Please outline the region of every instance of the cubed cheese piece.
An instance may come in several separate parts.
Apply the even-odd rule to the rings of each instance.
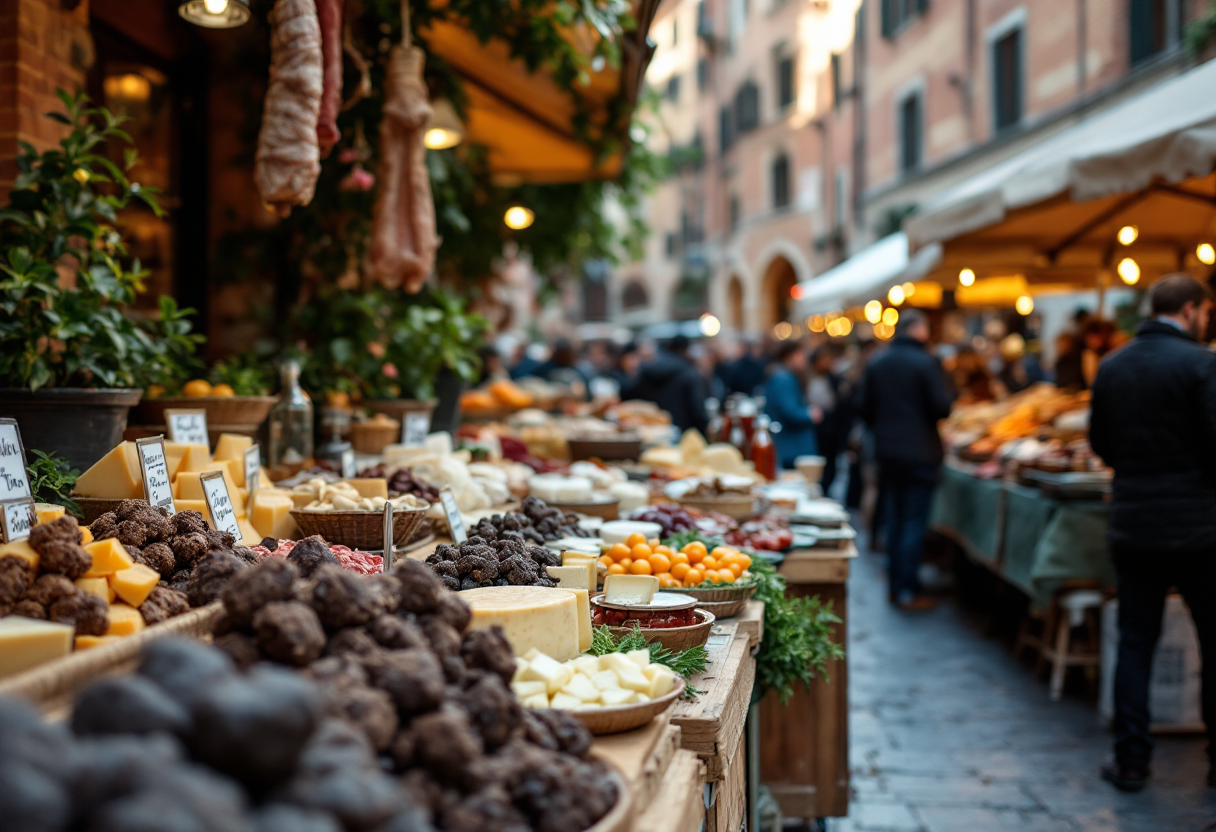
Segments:
[[[358,479],[351,479],[346,482],[351,486],[359,493],[361,497],[367,498],[380,497],[388,500],[389,493],[387,480],[383,478],[362,478]]]
[[[56,505],[43,503],[36,503],[35,506],[37,518],[37,523],[39,525],[51,522],[65,515],[66,511],[64,507]]]
[[[92,533],[88,526],[81,526],[80,529],[82,537],[81,546],[86,545],[95,541]]]
[[[0,545],[0,558],[9,557],[17,557],[21,558],[27,562],[32,570],[37,570],[40,562],[40,555],[32,548],[27,540],[19,541]]]
[[[167,469],[169,473],[171,481],[178,475],[182,463],[190,448],[197,448],[201,450],[193,452],[197,455],[206,454],[208,463],[210,460],[209,449],[204,445],[193,445],[185,443],[176,443],[166,441],[164,445]]]
[[[212,462],[212,458],[209,447],[204,444],[186,445],[175,472],[175,476],[179,476],[184,473],[201,471],[204,467]]]
[[[117,596],[133,607],[139,607],[147,598],[160,581],[160,574],[144,564],[133,564],[132,566],[114,573],[109,577],[109,581]]]
[[[501,626],[515,653],[520,656],[534,647],[557,661],[566,661],[579,655],[580,649],[578,600],[573,592],[542,587],[498,586],[462,591],[461,598],[472,610],[470,628],[475,630]]]
[[[636,695],[636,703],[643,703],[651,700],[651,697],[647,693],[643,692],[637,692]]]
[[[548,707],[555,709],[564,710],[574,710],[584,705],[583,701],[571,695],[559,692],[553,696]]]
[[[75,643],[75,651],[81,651],[110,644],[120,640],[122,636],[101,636],[82,635],[76,636]]]
[[[600,698],[600,690],[595,685],[590,678],[580,673],[576,673],[566,685],[562,687],[561,692],[574,697],[584,702],[597,702]]]
[[[606,707],[613,707],[635,703],[637,695],[635,691],[620,688],[604,690],[601,693],[601,702]]]
[[[82,496],[118,499],[131,499],[143,497],[143,489],[140,469],[135,454],[136,449],[133,443],[124,441],[113,449],[78,478],[74,488],[74,493]]]
[[[108,538],[104,540],[92,543],[84,547],[91,557],[92,561],[90,568],[83,577],[89,578],[96,577],[106,577],[118,571],[129,568],[134,565],[134,561],[123,545],[115,538]]]
[[[529,666],[529,661],[520,657],[515,657],[514,659],[515,671],[512,678],[513,683],[522,679],[521,675]]]
[[[525,708],[536,709],[546,709],[550,708],[550,704],[548,694],[541,693],[520,701]]]
[[[619,680],[622,688],[632,690],[638,693],[646,693],[650,690],[651,680],[647,679],[640,669],[631,663],[629,667],[621,669],[618,674]]]
[[[625,655],[640,669],[644,670],[650,666],[651,658],[649,650],[643,649],[628,651]]]
[[[605,602],[621,604],[650,604],[659,586],[659,581],[657,577],[644,575],[608,575],[604,582]]]
[[[576,565],[550,566],[546,567],[549,577],[558,581],[559,588],[567,588],[574,589],[579,588],[590,591],[592,587],[588,580],[589,572],[583,564]]]
[[[587,589],[558,587],[560,591],[571,593],[575,596],[578,606],[577,626],[578,646],[580,651],[591,650],[593,629],[589,601],[589,593]]]
[[[547,692],[551,694],[557,693],[572,677],[574,673],[570,667],[557,661],[546,655],[540,655],[530,661],[528,667],[520,675],[518,681],[539,681],[545,683]]]
[[[644,673],[650,680],[650,686],[646,693],[652,698],[658,698],[667,694],[675,687],[676,679],[674,672],[662,665],[652,665],[648,670],[653,669],[653,674],[644,670]]]
[[[142,631],[146,628],[146,624],[139,610],[122,603],[117,603],[110,606],[108,612],[109,624],[105,635],[118,636],[126,636],[133,635]]]
[[[523,700],[539,694],[547,696],[547,686],[545,682],[541,681],[518,681],[511,684],[511,688],[516,697]]]
[[[618,675],[613,670],[604,670],[594,674],[591,678],[594,685],[601,691],[617,690],[621,688]]]
[[[625,654],[619,653],[610,653],[601,657],[601,661],[602,665],[605,670],[610,670],[618,674],[631,670],[637,670],[636,666]]]
[[[0,618],[0,678],[35,667],[48,661],[68,655],[72,649],[74,638],[73,626],[13,616]]]
[[[600,657],[588,655],[582,655],[571,661],[570,665],[575,668],[577,672],[581,672],[591,676],[603,669],[601,664]]]
[[[295,507],[292,497],[275,494],[266,494],[260,489],[254,496],[250,507],[249,518],[253,526],[262,537],[273,537],[277,539],[295,539],[298,535],[298,528],[290,513]]]
[[[243,453],[254,444],[252,436],[228,433],[222,433],[217,442],[213,459],[218,460],[235,460],[241,462],[243,472]]]
[[[529,662],[538,656],[542,654],[540,650],[534,647],[523,654],[522,658],[525,662]]]
[[[96,595],[109,603],[113,601],[115,597],[115,593],[108,580],[104,577],[96,577],[92,578],[79,578],[73,582],[78,588]]]

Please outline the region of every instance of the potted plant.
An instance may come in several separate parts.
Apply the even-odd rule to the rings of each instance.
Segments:
[[[187,310],[179,309],[171,298],[161,297],[158,318],[137,321],[123,313],[142,289],[146,273],[137,261],[125,263],[127,252],[116,226],[118,213],[136,198],[162,216],[154,191],[129,181],[125,174],[136,162],[135,150],[127,148],[123,169],[98,152],[105,142],[116,139],[131,143],[118,118],[104,109],[89,109],[87,95],[72,96],[59,90],[65,111],[47,116],[71,129],[59,146],[41,153],[22,141],[17,159],[18,175],[7,205],[0,213],[0,412],[18,420],[26,446],[60,453],[74,467],[87,468],[121,440],[129,408],[139,401],[144,387],[163,383],[187,373],[200,337],[192,333]]]

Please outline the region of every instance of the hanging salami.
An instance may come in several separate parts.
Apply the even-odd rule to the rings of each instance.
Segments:
[[[271,68],[256,159],[255,181],[262,197],[280,216],[287,216],[294,206],[308,204],[312,199],[320,168],[320,154],[317,134],[323,87],[322,38],[315,0],[277,0],[271,14]]]
[[[316,0],[316,5],[322,40],[323,70],[323,88],[317,132],[321,158],[326,158],[340,139],[337,118],[342,103],[343,81],[343,10],[344,0]]]

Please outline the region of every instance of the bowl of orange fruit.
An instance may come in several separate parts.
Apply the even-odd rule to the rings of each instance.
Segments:
[[[702,541],[694,540],[678,548],[664,544],[657,538],[648,538],[635,533],[622,542],[607,546],[598,561],[610,574],[653,575],[659,579],[661,591],[682,593],[714,607],[705,607],[721,618],[737,614],[756,591],[757,584],[749,570],[752,560],[750,555],[734,547],[718,546],[711,549]]]

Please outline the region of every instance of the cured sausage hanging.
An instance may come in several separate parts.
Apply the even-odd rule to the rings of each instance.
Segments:
[[[343,81],[343,10],[344,0],[316,0],[316,5],[322,40],[323,70],[323,89],[319,118],[316,129],[321,158],[326,158],[340,139],[337,118],[342,103]]]
[[[277,0],[269,18],[272,26],[270,76],[256,158],[255,180],[261,196],[281,216],[288,216],[293,206],[311,203],[320,169],[318,128],[323,86],[322,38],[315,0]]]

